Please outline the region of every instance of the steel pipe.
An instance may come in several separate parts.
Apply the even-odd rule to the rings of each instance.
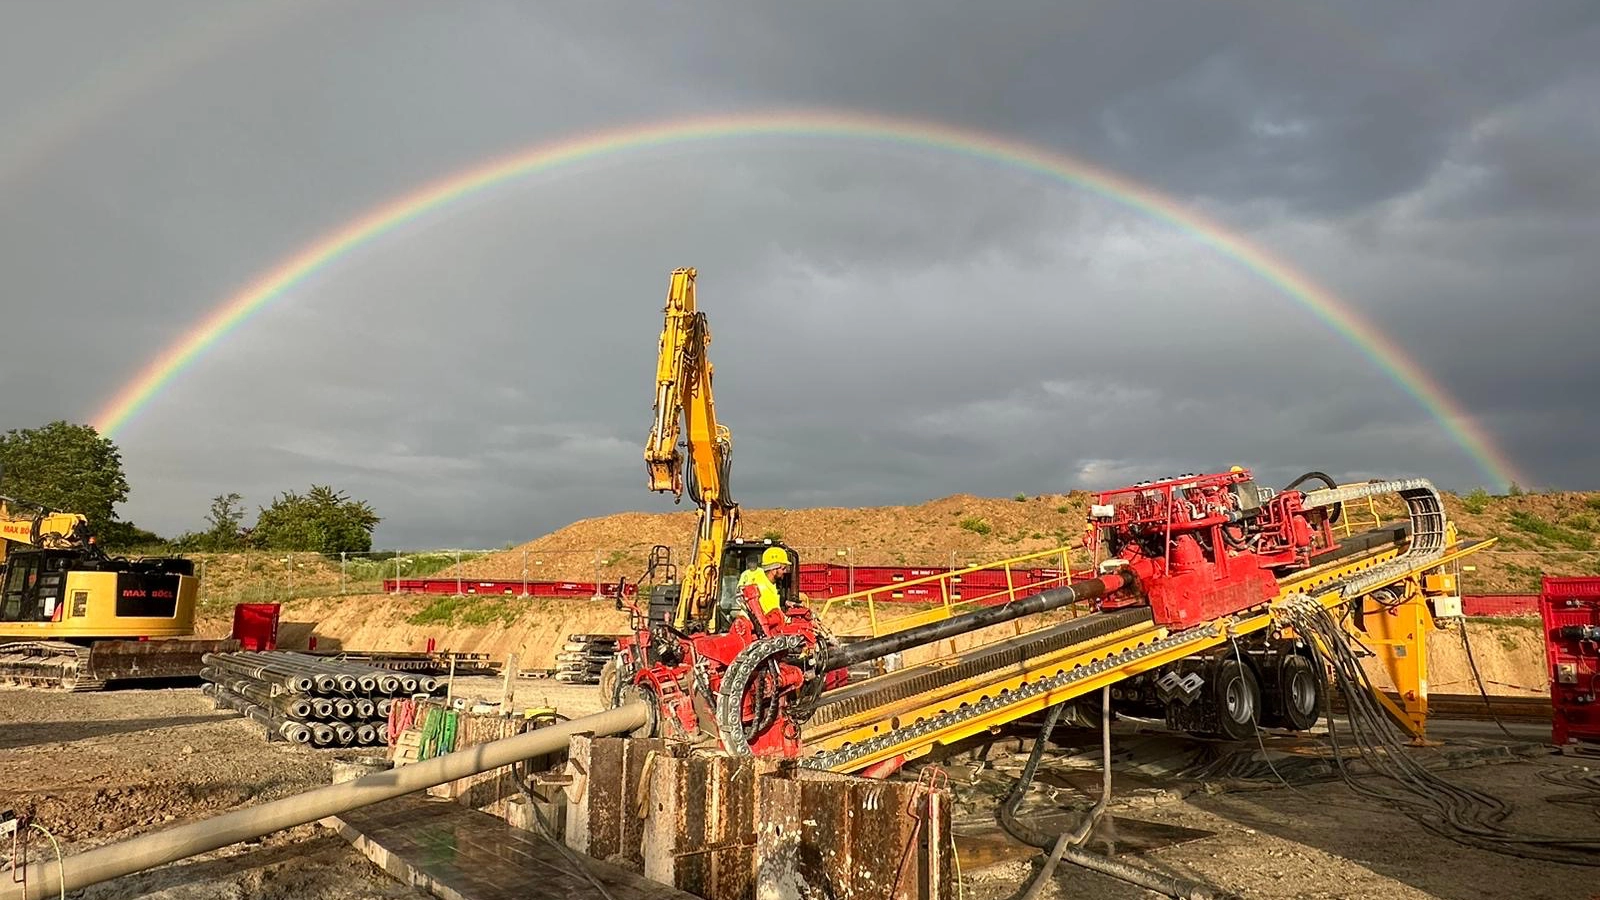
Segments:
[[[323,691],[324,683],[330,691],[334,684],[331,678],[321,682],[302,672],[284,671],[264,662],[253,664],[221,654],[204,654],[201,662],[206,666],[233,672],[271,684],[276,684],[290,693],[308,693],[314,690]]]
[[[288,660],[335,674],[353,674],[364,693],[393,693],[400,688],[400,680],[381,666],[372,666],[345,660],[335,660],[329,657],[315,657],[309,653],[302,653],[297,650],[272,650]]]
[[[0,879],[0,900],[42,900],[166,863],[234,844],[563,749],[574,734],[605,736],[634,731],[647,723],[649,711],[645,703],[634,701],[606,711],[343,782],[277,800],[95,848],[61,860],[59,873],[54,858],[29,864],[21,875]]]
[[[323,722],[306,723],[312,730],[314,746],[323,747],[332,745],[335,740],[335,732],[331,726]]]
[[[843,669],[896,652],[931,643],[1023,617],[1068,606],[1074,603],[1096,599],[1113,593],[1132,583],[1131,574],[1117,573],[1042,592],[1034,596],[887,635],[825,650],[818,659],[822,672]]]

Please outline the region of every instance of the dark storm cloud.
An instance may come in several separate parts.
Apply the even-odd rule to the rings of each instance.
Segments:
[[[1540,484],[1593,488],[1600,428],[1585,411],[1598,371],[1588,346],[1597,308],[1597,32],[1593,5],[1008,4],[1000,7],[888,2],[757,7],[745,4],[352,5],[298,9],[94,117],[22,180],[0,179],[0,269],[6,272],[4,382],[3,427],[86,416],[168,342],[267,268],[376,204],[488,158],[596,128],[681,115],[823,106],[937,120],[1031,139],[1173,192],[1334,290],[1438,378]],[[1243,463],[1279,485],[1314,467],[1348,478],[1421,473],[1463,491],[1487,478],[1414,399],[1303,306],[1190,236],[1072,188],[990,163],[880,143],[763,139],[652,150],[537,175],[399,228],[297,286],[196,363],[119,436],[135,488],[127,516],[166,533],[198,526],[209,496],[237,489],[255,506],[281,490],[331,482],[378,506],[382,546],[493,546],[616,509],[674,509],[645,491],[642,458],[666,272],[696,265],[714,337],[719,412],[735,432],[737,497],[750,506],[911,502],[955,492],[1040,493]],[[166,3],[131,17],[85,5],[30,8],[28,28],[0,37],[2,75],[0,114],[23,130],[101,60],[118,60],[212,9]]]

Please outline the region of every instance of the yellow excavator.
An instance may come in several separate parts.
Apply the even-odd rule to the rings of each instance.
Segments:
[[[202,654],[238,649],[238,640],[193,640],[197,583],[190,560],[169,557],[132,559],[107,555],[97,543],[83,514],[60,511],[8,497],[0,497],[0,683],[75,691],[97,690],[110,681],[197,676]]]
[[[787,552],[791,567],[775,585],[786,603],[798,601],[798,559],[793,549],[771,540],[738,539],[739,507],[729,491],[732,445],[729,429],[718,421],[713,396],[713,366],[707,355],[711,337],[706,315],[696,307],[695,268],[681,268],[671,271],[659,344],[653,422],[644,451],[650,491],[669,492],[680,498],[686,489],[700,511],[692,561],[678,584],[656,585],[650,596],[650,621],[670,622],[678,631],[699,627],[715,632],[726,625],[736,604],[734,594],[740,572],[757,564],[767,550],[780,546]],[[687,455],[679,450],[680,433]]]

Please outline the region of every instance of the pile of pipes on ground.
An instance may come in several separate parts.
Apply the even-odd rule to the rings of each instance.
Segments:
[[[575,633],[568,635],[568,639],[563,648],[557,655],[557,669],[555,677],[557,681],[581,684],[600,684],[603,666],[617,653],[617,638],[611,635]]]
[[[203,692],[212,698],[217,706],[231,708],[264,726],[269,740],[282,739],[318,747],[386,745],[389,741],[388,718],[395,700],[440,695],[445,687],[433,677],[288,651],[242,652],[203,655]]]

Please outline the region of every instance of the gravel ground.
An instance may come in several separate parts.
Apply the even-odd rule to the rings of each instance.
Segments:
[[[1346,900],[1437,897],[1463,900],[1514,897],[1542,900],[1589,900],[1600,895],[1600,868],[1529,860],[1464,846],[1429,832],[1399,812],[1359,796],[1339,780],[1308,783],[1237,782],[1215,794],[1194,784],[1167,783],[1161,791],[1135,787],[1128,778],[1114,774],[1113,817],[1200,830],[1209,834],[1142,852],[1123,843],[1121,855],[1162,873],[1197,881],[1249,898],[1340,898]],[[1576,761],[1551,754],[1514,757],[1511,761],[1483,762],[1441,772],[1444,779],[1512,801],[1515,811],[1507,826],[1526,832],[1564,836],[1600,836],[1600,806],[1585,808],[1546,802],[1546,798],[1571,791],[1541,779],[1539,770],[1580,765]],[[1159,895],[1064,863],[1039,898],[1145,898]],[[1011,899],[1038,871],[1036,858],[1006,861],[969,875],[969,900]],[[1055,818],[1056,830],[1076,824],[1095,797],[1082,790],[1056,790],[1057,807],[1072,810]],[[1091,837],[1089,849],[1102,853],[1117,852],[1115,823]],[[993,800],[970,788],[977,817],[992,816]],[[1020,767],[1020,755],[998,763]],[[1124,758],[1113,772],[1138,761]],[[1020,847],[994,829],[996,839]]]
[[[333,760],[371,751],[317,750],[264,741],[260,727],[213,707],[195,688],[66,695],[20,690],[0,691],[0,809],[35,807],[39,821],[58,835],[69,852],[327,784]],[[1404,817],[1357,797],[1337,782],[1211,794],[1194,790],[1135,790],[1133,779],[1122,779],[1113,813],[1131,820],[1198,829],[1209,834],[1137,854],[1137,858],[1166,872],[1202,880],[1251,898],[1542,898],[1580,900],[1596,896],[1600,869],[1540,863],[1466,848],[1426,832]],[[425,896],[388,878],[338,837],[309,825],[87,889],[82,896],[99,900],[233,898],[348,900]],[[1562,790],[1539,779],[1539,767],[1574,764],[1557,756],[1452,770],[1448,777],[1516,801],[1519,825],[1542,832],[1600,834],[1600,819],[1590,810],[1542,802]],[[1014,898],[1035,872],[1038,861],[997,835],[996,863],[964,873],[969,900]],[[517,706],[552,705],[573,717],[599,709],[595,689],[526,678],[517,684]],[[1043,894],[1044,898],[1156,896],[1122,883],[1064,864]],[[498,699],[502,682],[493,678],[461,678],[454,693],[469,699]],[[960,783],[976,821],[992,815],[993,797]],[[1079,774],[1049,795],[1059,805],[1085,804]],[[1020,761],[1001,756],[991,793]],[[29,857],[46,858],[48,844],[35,839]]]
[[[0,809],[34,810],[38,822],[57,836],[67,854],[235,808],[265,802],[330,783],[332,762],[373,753],[367,748],[315,749],[264,740],[262,728],[227,710],[218,710],[194,687],[149,690],[117,689],[80,695],[0,688]],[[338,837],[312,824],[249,843],[227,848],[87,889],[82,896],[102,900],[144,897],[184,900],[217,897],[238,898],[348,900],[429,896],[394,881]],[[600,708],[595,688],[526,678],[516,685],[518,706],[552,705],[574,718]],[[499,700],[503,687],[499,678],[457,678],[453,695],[469,699]],[[29,859],[54,859],[49,843],[34,831]]]

